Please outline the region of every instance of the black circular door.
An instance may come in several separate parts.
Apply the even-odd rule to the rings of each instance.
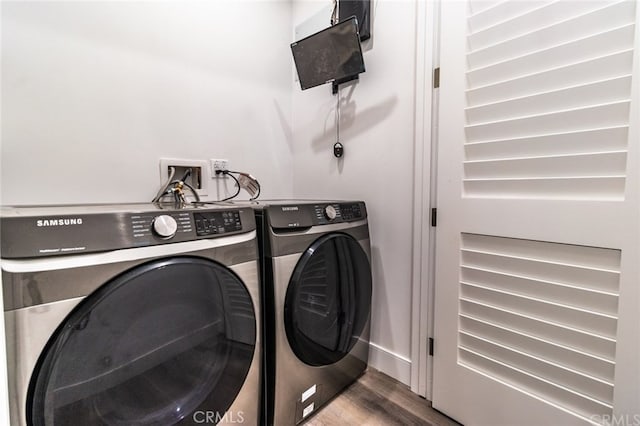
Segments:
[[[256,341],[256,322],[252,300],[246,288],[239,278],[226,267],[205,259],[189,257],[175,257],[144,264],[124,273],[84,299],[53,336],[39,361],[39,366],[31,381],[28,416],[33,425],[172,425],[180,422],[191,423],[193,414],[199,410],[217,413],[221,419],[232,403],[246,378],[252,360]]]
[[[349,353],[362,333],[369,318],[372,288],[370,264],[367,256],[357,240],[347,234],[333,233],[319,238],[305,251],[295,267],[287,289],[284,310],[285,328],[290,347],[300,360],[312,366],[328,365],[337,362]]]

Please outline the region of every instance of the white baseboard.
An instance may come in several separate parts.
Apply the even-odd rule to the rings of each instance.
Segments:
[[[410,386],[411,378],[411,360],[405,357],[390,351],[374,343],[370,342],[369,347],[369,365],[374,368],[403,383]]]

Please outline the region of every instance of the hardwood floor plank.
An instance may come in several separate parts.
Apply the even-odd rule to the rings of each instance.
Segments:
[[[332,400],[304,423],[305,426],[336,426],[340,425],[387,426],[394,425],[459,426],[459,424],[431,408],[430,402],[411,392],[407,386],[374,369],[370,368],[357,381]]]

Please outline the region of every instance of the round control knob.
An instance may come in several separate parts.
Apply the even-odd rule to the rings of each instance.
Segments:
[[[331,205],[329,205],[325,207],[324,212],[325,217],[330,221],[335,219],[337,215],[337,213],[335,207]]]
[[[152,226],[153,230],[156,234],[162,238],[170,238],[174,236],[177,230],[177,224],[176,220],[172,217],[168,215],[161,215],[156,217],[153,221]]]

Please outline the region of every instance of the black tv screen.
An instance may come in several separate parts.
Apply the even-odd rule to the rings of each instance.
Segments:
[[[356,17],[341,22],[291,44],[291,49],[302,90],[331,82],[341,83],[356,78],[359,73],[365,72],[364,61],[361,48]]]

